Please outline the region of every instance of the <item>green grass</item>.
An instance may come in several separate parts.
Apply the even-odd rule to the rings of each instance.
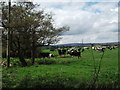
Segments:
[[[91,52],[91,50],[87,50],[82,53],[82,57],[79,59],[76,57],[71,57],[68,55],[65,57],[55,56],[57,57],[51,58],[41,59],[37,58],[36,61],[38,64],[32,65],[34,66],[22,67],[18,65],[20,64],[19,62],[18,59],[12,59],[11,62],[18,63],[18,64],[9,68],[3,67],[3,74],[2,72],[3,78],[3,87],[8,88],[18,88],[22,87],[29,88],[35,88],[39,87],[44,88],[73,88],[90,87],[93,80],[93,75],[94,71],[93,66],[94,68],[93,62],[94,64]],[[106,50],[103,58],[102,63],[101,70],[99,76],[99,85],[105,87],[118,87],[116,86],[117,80],[118,62],[118,49],[114,49],[116,50]],[[99,51],[94,51],[94,55],[96,63],[99,63],[100,58],[102,54],[103,53],[97,52]],[[50,51],[51,53],[58,55],[57,51],[53,51],[55,52]],[[42,52],[49,52],[50,50],[45,50]],[[25,60],[29,61],[31,60],[27,59]],[[4,58],[3,60],[5,60]]]

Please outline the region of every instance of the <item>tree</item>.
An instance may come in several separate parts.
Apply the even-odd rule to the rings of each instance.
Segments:
[[[12,56],[16,56],[20,58],[19,59],[23,66],[27,66],[27,62],[25,60],[26,56],[31,54],[32,62],[34,64],[36,48],[41,45],[49,45],[58,42],[60,40],[59,36],[64,32],[70,29],[66,26],[59,28],[55,28],[53,25],[53,19],[51,14],[45,13],[44,14],[44,10],[39,10],[41,11],[34,10],[40,5],[34,4],[31,2],[26,3],[20,2],[19,3],[15,3],[15,4],[11,6],[11,20],[10,24],[11,28],[10,30],[11,32],[10,37],[11,35],[11,43],[12,41],[10,48],[11,46],[11,52],[10,52]],[[3,11],[3,26],[6,28],[8,28],[9,24],[8,26],[8,6],[4,6]],[[5,45],[6,41],[6,36],[7,34],[5,29],[3,32],[3,42]]]

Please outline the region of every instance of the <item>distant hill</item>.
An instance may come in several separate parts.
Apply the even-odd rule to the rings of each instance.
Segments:
[[[52,45],[55,46],[75,46],[73,47],[80,46],[88,46],[93,44],[94,45],[116,45],[120,44],[120,42],[110,42],[106,43],[72,43],[64,44]]]

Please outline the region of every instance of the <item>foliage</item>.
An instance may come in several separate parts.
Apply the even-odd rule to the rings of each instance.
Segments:
[[[28,57],[32,57],[32,61],[34,64],[34,60],[36,53],[37,46],[38,47],[42,45],[49,45],[57,42],[60,40],[59,36],[64,32],[70,29],[68,28],[70,27],[65,26],[58,28],[54,27],[53,24],[54,21],[52,17],[52,14],[45,13],[44,10],[41,10],[39,11],[35,9],[40,5],[34,4],[31,2],[21,3],[23,2],[19,2],[17,3],[16,3],[11,6],[10,17],[10,23],[8,22],[9,16],[7,12],[8,12],[8,6],[4,6],[2,10],[3,14],[2,21],[3,27],[5,28],[3,31],[3,36],[2,41],[3,43],[4,53],[6,53],[6,42],[7,34],[8,27],[10,30],[10,39],[9,37],[10,45],[10,56],[15,57],[19,57],[20,60],[22,64],[26,66],[27,64],[24,59],[24,58]]]

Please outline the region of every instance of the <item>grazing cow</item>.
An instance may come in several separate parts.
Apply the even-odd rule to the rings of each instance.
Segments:
[[[49,54],[49,57],[54,57],[54,55],[53,54]]]
[[[83,52],[88,49],[90,48],[88,47],[83,47],[81,51],[82,52]]]
[[[97,47],[92,47],[92,50],[97,50]]]
[[[84,47],[81,52],[84,52],[85,51]]]
[[[113,46],[111,46],[111,50],[114,49],[116,48]]]
[[[103,49],[106,49],[106,46],[102,46]]]
[[[98,48],[95,50],[99,51],[104,52],[105,48]]]
[[[41,58],[47,58],[54,57],[54,55],[49,53],[39,53],[38,57]]]
[[[1,61],[0,64],[0,66],[6,66],[7,64],[3,61]]]
[[[113,47],[111,46],[106,47],[110,50],[115,49],[114,45]]]
[[[89,47],[83,47],[83,49],[89,49]]]
[[[58,49],[58,53],[61,57],[61,55],[65,55],[67,51],[68,50],[62,49]]]
[[[1,61],[0,64],[0,66],[7,66],[7,62],[3,61]],[[12,66],[12,64],[9,65]]]
[[[81,53],[79,48],[78,50],[73,49],[67,52],[69,53],[66,54],[70,54],[72,56],[78,56],[79,59],[81,57]]]

